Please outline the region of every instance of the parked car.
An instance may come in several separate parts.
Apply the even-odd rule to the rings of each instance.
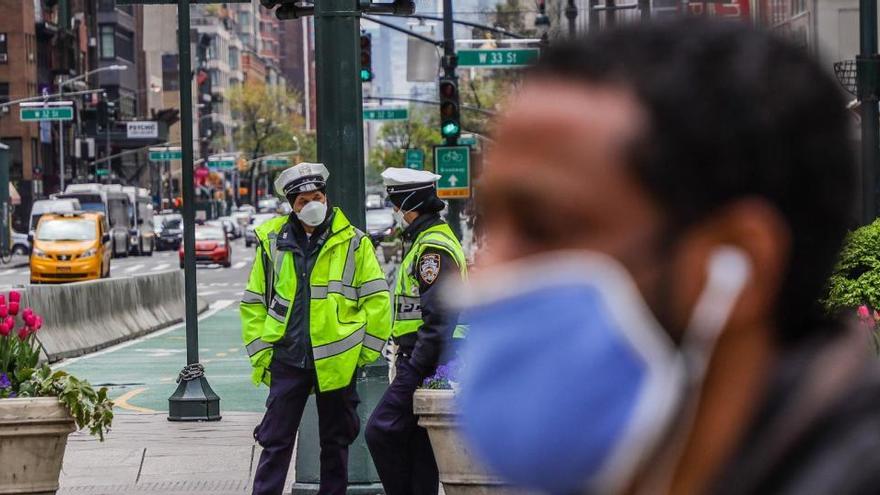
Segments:
[[[277,216],[275,213],[262,213],[254,216],[245,231],[245,243],[246,247],[249,247],[257,242],[255,232],[255,228],[267,221]]]
[[[367,232],[375,246],[387,237],[393,234],[395,223],[392,209],[388,208],[370,209],[366,210],[366,226]]]
[[[177,250],[182,243],[183,221],[181,214],[172,213],[168,214],[157,215],[153,217],[154,228],[156,232],[157,246],[158,250],[172,249]]]
[[[105,216],[101,213],[89,212],[45,214],[40,220],[32,237],[33,250],[30,259],[30,283],[51,282],[70,282],[109,277],[112,252],[110,228]]]
[[[380,209],[384,207],[384,203],[381,194],[367,194],[365,201],[365,206],[367,210]]]
[[[195,227],[195,259],[197,264],[219,264],[227,268],[231,266],[231,247],[228,237],[222,228],[208,225],[204,225]],[[179,248],[179,253],[180,267],[184,268],[184,248],[181,244]]]
[[[261,213],[273,213],[277,212],[280,202],[279,198],[271,197],[266,197],[258,201],[258,211]]]
[[[20,255],[26,255],[30,254],[31,250],[31,244],[27,236],[29,235],[13,231],[11,237],[11,250],[13,254]]]
[[[244,229],[240,226],[238,222],[234,220],[231,216],[224,216],[219,218],[216,220],[223,222],[227,229],[227,233],[234,239],[242,237]]]
[[[232,212],[231,217],[240,227],[243,235],[244,230],[250,222],[253,215],[252,211],[238,209],[240,210]]]
[[[151,256],[156,248],[157,242],[152,220],[154,212],[151,198],[148,190],[143,188],[127,186],[122,188],[123,192],[129,196],[129,220],[131,225],[130,234],[130,254]]]

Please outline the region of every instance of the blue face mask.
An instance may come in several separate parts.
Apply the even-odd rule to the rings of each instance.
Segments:
[[[464,436],[491,470],[515,485],[554,494],[586,492],[612,493],[622,490],[670,430],[674,420],[699,387],[712,347],[748,277],[749,263],[740,251],[723,247],[710,260],[705,289],[696,306],[682,346],[676,346],[651,313],[624,267],[605,255],[580,252],[554,253],[483,271],[455,296],[463,308],[462,320],[470,325],[458,398]]]

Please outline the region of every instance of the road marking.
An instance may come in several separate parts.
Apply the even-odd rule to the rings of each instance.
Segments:
[[[227,355],[227,353],[225,352],[220,352],[215,354],[216,357],[226,357]]]
[[[128,391],[113,401],[115,406],[126,410],[141,413],[157,413],[157,411],[129,404],[128,401],[137,395],[147,390],[146,386]]]
[[[124,270],[125,273],[131,273],[140,270],[145,265],[141,264],[136,264],[130,267],[129,267]]]
[[[200,296],[206,296],[220,293],[222,291],[199,291],[198,294]]]
[[[18,275],[28,275],[29,273],[29,269],[25,269],[17,272]]]
[[[232,353],[234,352],[238,352],[238,348],[231,348],[227,350],[229,351],[228,352]]]
[[[237,270],[243,268],[246,264],[246,262],[245,261],[242,261],[235,263],[232,268]]]
[[[84,360],[111,353],[138,343],[152,339],[166,334],[180,328],[184,327],[184,323],[178,323],[167,328],[132,340],[115,345],[94,353],[88,354],[78,357],[64,360],[54,364],[53,368],[62,368],[79,361]],[[200,321],[208,318],[237,302],[236,300],[230,300],[225,299],[218,300],[211,304],[208,311],[199,316],[198,320]]]
[[[0,276],[5,275],[10,275],[16,272],[18,270],[14,269],[11,269],[0,272]]]
[[[154,271],[158,271],[163,270],[170,266],[170,265],[166,263],[163,263],[156,266],[151,270]]]

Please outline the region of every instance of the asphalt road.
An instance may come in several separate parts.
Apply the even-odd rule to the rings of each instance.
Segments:
[[[210,303],[220,300],[239,300],[246,283],[255,252],[255,247],[245,248],[243,237],[232,242],[232,267],[224,268],[218,265],[197,265],[198,294]],[[115,278],[180,269],[177,250],[156,252],[152,257],[130,256],[126,258],[114,258],[111,262],[111,277]],[[29,268],[20,264],[28,262],[26,258],[17,258],[9,265],[0,265],[0,292],[5,292],[17,286],[25,286],[29,284]]]

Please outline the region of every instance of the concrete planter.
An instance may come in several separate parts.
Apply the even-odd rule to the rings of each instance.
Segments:
[[[75,430],[75,423],[65,407],[54,396],[45,398],[28,398],[0,399],[0,472],[0,494],[54,494],[59,486],[58,482],[68,435]]]
[[[419,416],[419,425],[427,429],[439,470],[440,480],[446,495],[520,495],[524,493],[503,484],[500,479],[490,474],[476,461],[469,448],[457,432],[457,413],[454,406],[454,392],[450,390],[440,390],[418,389],[414,396],[414,413]]]

